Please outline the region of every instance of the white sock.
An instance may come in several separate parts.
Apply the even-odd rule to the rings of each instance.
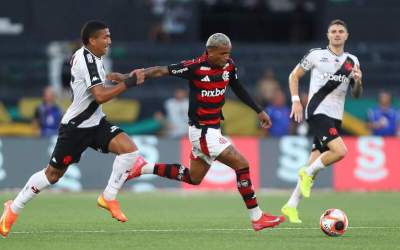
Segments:
[[[297,207],[302,197],[301,192],[299,180],[298,179],[297,184],[292,194],[287,203],[288,207],[294,208],[298,208]]]
[[[260,219],[262,215],[262,211],[259,207],[258,205],[257,207],[250,209],[248,209],[250,217],[252,221],[256,221]]]
[[[129,172],[139,155],[138,151],[129,153],[117,155],[115,159],[113,165],[113,169],[111,175],[109,179],[108,184],[103,193],[104,199],[109,200],[114,200],[125,182],[129,174]]]
[[[154,172],[155,163],[148,163],[142,168],[141,173],[142,174],[153,174]]]
[[[325,167],[321,160],[322,155],[320,155],[310,166],[306,168],[306,172],[309,176],[313,176],[318,172]]]
[[[41,191],[50,185],[50,183],[47,178],[45,174],[45,170],[44,169],[38,172],[37,172],[31,176],[24,187],[19,193],[11,205],[11,208],[14,213],[19,214],[20,212],[30,200],[34,198]]]

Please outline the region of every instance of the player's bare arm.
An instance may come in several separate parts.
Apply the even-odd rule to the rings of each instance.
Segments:
[[[362,94],[363,90],[362,83],[362,72],[359,66],[357,65],[355,65],[352,72],[353,76],[354,84],[351,91],[353,97],[355,98],[359,98]]]
[[[299,79],[305,75],[305,71],[304,70],[301,66],[297,65],[293,70],[289,76],[289,87],[292,98],[292,108],[291,112],[290,117],[294,119],[294,121],[299,123],[302,122],[303,118],[303,107],[300,101],[299,94]]]
[[[116,82],[117,84],[111,87],[105,87],[101,84],[99,84],[90,89],[97,103],[101,104],[106,102],[117,96],[129,88],[137,86],[139,83],[144,81],[144,77],[143,70],[139,69],[131,72],[132,73],[126,74],[116,73],[112,73],[107,76],[107,79]]]
[[[125,84],[121,82],[114,86],[110,87],[105,87],[101,84],[97,85],[90,89],[97,103],[100,104],[104,103],[108,101],[125,91],[127,88]]]
[[[232,89],[236,95],[240,100],[251,108],[256,112],[257,112],[259,120],[260,120],[261,127],[267,129],[271,127],[272,126],[272,122],[268,114],[261,109],[259,105],[255,102],[247,91],[242,85],[239,80],[238,81],[237,79],[230,82],[230,85]]]
[[[152,67],[144,69],[144,73],[145,79],[156,78],[158,78],[164,76],[169,75],[168,67],[166,66],[155,66],[153,67]]]
[[[117,83],[123,82],[127,80],[131,77],[134,77],[135,74],[137,80],[137,82],[136,80],[137,85],[142,84],[144,81],[144,70],[142,69],[136,69],[132,71],[133,72],[123,74],[118,72],[112,72],[108,74],[107,73],[106,79]]]

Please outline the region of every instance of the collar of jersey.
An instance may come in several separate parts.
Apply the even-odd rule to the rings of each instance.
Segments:
[[[95,54],[91,52],[88,48],[84,46],[85,51],[86,50],[92,55],[96,58],[100,60],[101,60],[101,57],[96,56]]]
[[[339,57],[343,55],[345,52],[344,51],[339,55],[332,51],[329,47],[330,46],[325,47],[327,48],[327,50],[335,56]]]

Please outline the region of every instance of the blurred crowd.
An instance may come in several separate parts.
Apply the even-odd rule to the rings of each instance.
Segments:
[[[253,95],[259,104],[261,105],[271,118],[273,125],[269,130],[260,129],[255,135],[267,137],[277,137],[289,135],[298,135],[307,136],[309,132],[307,122],[303,122],[299,124],[293,122],[290,117],[291,105],[288,95],[286,83],[282,83],[277,79],[273,70],[268,68],[260,78],[257,84]],[[187,116],[189,103],[187,89],[183,87],[175,89],[173,96],[165,100],[162,108],[158,111],[143,120],[132,121],[132,124],[124,124],[126,131],[134,134],[138,133],[155,134],[171,138],[181,138],[187,134],[188,124]],[[35,109],[31,125],[37,136],[44,137],[52,136],[57,134],[63,111],[66,108],[60,106],[57,101],[63,99],[68,92],[68,86],[65,85],[62,91],[57,93],[51,85],[43,89],[42,101]],[[392,99],[392,94],[386,90],[381,90],[378,94],[376,103],[377,105],[368,109],[365,116],[365,123],[372,135],[383,136],[400,136],[400,111],[393,106]],[[301,92],[300,98],[304,108],[307,104],[308,96],[306,92]],[[62,78],[68,78],[64,73]],[[67,94],[67,98],[71,97]]]

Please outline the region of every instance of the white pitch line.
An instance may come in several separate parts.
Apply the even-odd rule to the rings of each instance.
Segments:
[[[163,232],[182,232],[180,233],[189,232],[205,232],[232,231],[230,232],[237,231],[254,231],[250,228],[246,229],[237,229],[221,228],[219,229],[138,229],[116,230],[82,230],[60,231],[21,231],[11,232],[11,234],[38,234],[61,233],[127,233],[156,232],[156,233]],[[400,227],[370,227],[366,226],[364,227],[349,227],[349,229],[396,229],[400,230]],[[283,227],[279,228],[275,228],[272,230],[319,230],[321,229],[316,227],[312,228],[300,228],[302,227],[288,228]]]

